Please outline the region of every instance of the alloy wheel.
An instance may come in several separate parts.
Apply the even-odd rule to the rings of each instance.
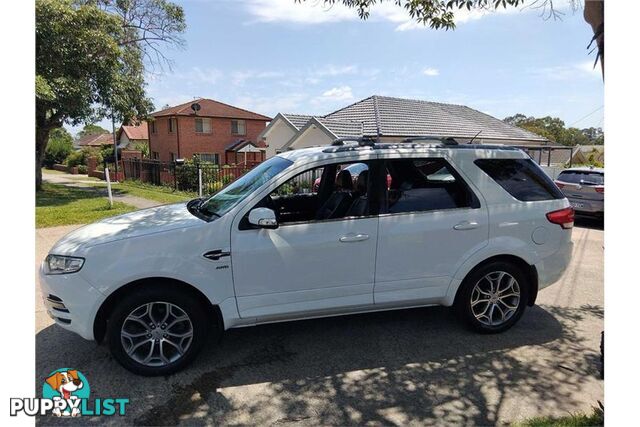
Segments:
[[[121,330],[121,342],[126,354],[137,362],[146,366],[156,367],[163,366],[174,362],[181,358],[188,350],[193,339],[193,326],[191,320],[184,310],[171,303],[158,301],[147,303],[136,308],[125,318]]]
[[[497,271],[484,275],[475,285],[471,293],[471,310],[476,319],[482,324],[493,327],[500,326],[509,320],[516,312],[520,304],[521,292],[520,287],[516,279],[508,273],[503,271]]]

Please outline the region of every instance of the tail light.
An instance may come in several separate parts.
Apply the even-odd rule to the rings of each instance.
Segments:
[[[546,215],[548,220],[552,223],[560,225],[564,229],[569,229],[573,228],[575,216],[575,212],[573,208],[571,207],[547,213]]]
[[[595,187],[595,190],[596,192],[604,194],[604,188],[603,186],[601,187]]]
[[[565,185],[557,181],[555,181],[556,186],[561,189],[562,189]]]

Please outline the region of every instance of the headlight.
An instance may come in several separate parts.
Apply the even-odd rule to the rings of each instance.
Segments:
[[[79,271],[82,267],[84,263],[84,258],[55,255],[49,254],[45,261],[45,274],[64,274],[73,273]]]

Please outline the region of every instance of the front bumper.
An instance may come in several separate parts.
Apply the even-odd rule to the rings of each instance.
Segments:
[[[93,327],[96,314],[100,306],[107,298],[95,288],[78,273],[55,275],[45,275],[41,267],[39,275],[39,282],[44,304],[48,314],[58,325],[79,335],[88,340],[94,340]]]

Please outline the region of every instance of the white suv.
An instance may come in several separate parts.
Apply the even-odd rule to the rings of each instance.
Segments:
[[[337,142],[329,146],[285,152],[267,160],[211,197],[148,209],[107,219],[78,229],[57,242],[41,267],[40,284],[49,314],[57,324],[90,340],[106,340],[115,358],[126,368],[141,375],[171,374],[189,363],[201,348],[208,333],[221,334],[225,329],[280,321],[433,305],[455,306],[462,318],[475,330],[486,333],[502,332],[515,324],[528,306],[533,305],[539,290],[557,281],[567,266],[572,252],[571,236],[574,213],[563,193],[523,151],[505,146],[453,145],[449,142],[431,143],[376,144],[362,139],[357,143]]]

